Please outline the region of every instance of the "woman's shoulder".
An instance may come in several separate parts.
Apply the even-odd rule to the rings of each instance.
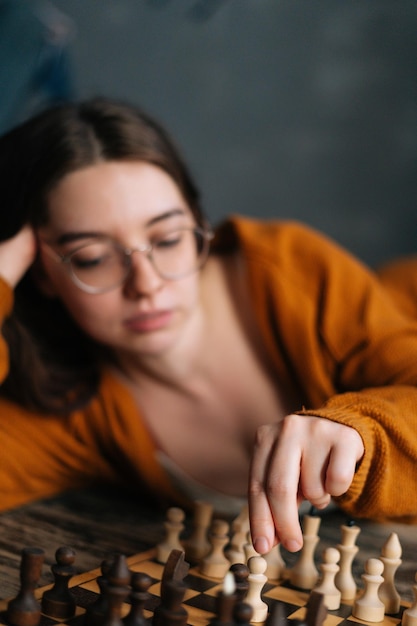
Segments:
[[[370,269],[358,258],[329,236],[304,223],[293,220],[256,219],[239,216],[231,216],[217,228],[213,251],[221,252],[238,250],[247,261],[260,265],[274,267],[285,272],[290,279],[297,281],[297,277],[303,284],[307,275],[310,282],[313,273],[320,280],[331,275],[338,276],[347,273],[370,275]]]
[[[377,269],[377,274],[381,282],[387,290],[391,293],[397,304],[405,313],[410,314],[415,318],[417,317],[417,255],[411,255],[391,260]]]

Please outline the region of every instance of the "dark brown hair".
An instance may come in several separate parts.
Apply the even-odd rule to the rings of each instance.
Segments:
[[[129,160],[148,162],[166,171],[178,186],[189,206],[198,225],[205,226],[206,221],[200,206],[199,193],[181,156],[168,134],[157,122],[136,107],[106,99],[96,99],[83,102],[58,106],[43,112],[0,138],[0,239],[5,240],[17,233],[26,222],[37,228],[48,221],[48,195],[65,175],[103,160]],[[48,413],[66,413],[87,403],[96,392],[100,377],[101,348],[79,329],[59,301],[45,298],[37,289],[30,270],[16,288],[14,310],[3,326],[3,334],[9,346],[10,358],[9,373],[1,388],[1,394],[31,409]]]

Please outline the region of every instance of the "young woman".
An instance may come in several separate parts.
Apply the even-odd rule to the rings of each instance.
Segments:
[[[304,498],[320,509],[333,497],[349,514],[367,517],[417,516],[417,324],[400,311],[372,273],[328,239],[297,223],[267,222],[232,216],[213,233],[200,208],[198,191],[171,140],[158,124],[133,107],[102,100],[52,108],[0,139],[0,195],[2,199],[0,259],[0,312],[4,321],[0,357],[2,384],[0,402],[0,501],[3,508],[99,481],[146,487],[155,495],[182,503],[197,497],[214,500],[221,511],[238,503],[249,494],[252,535],[257,552],[266,553],[278,539],[290,551],[302,547],[297,507]],[[397,488],[400,475],[405,488]]]

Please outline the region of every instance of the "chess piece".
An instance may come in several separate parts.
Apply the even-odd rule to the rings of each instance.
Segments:
[[[97,577],[97,582],[100,592],[97,600],[87,607],[84,619],[84,626],[101,626],[107,611],[108,605],[107,598],[105,592],[105,587],[107,583],[107,576],[112,564],[108,559],[101,562],[101,575]]]
[[[267,564],[264,558],[260,555],[249,558],[248,565],[250,572],[248,577],[249,587],[245,602],[253,608],[253,613],[252,622],[256,623],[263,622],[266,620],[268,612],[268,606],[262,599],[262,591],[268,579],[265,573]]]
[[[289,573],[291,584],[298,588],[305,590],[311,590],[316,585],[319,574],[314,562],[314,553],[316,546],[319,541],[318,532],[321,520],[320,516],[306,515],[303,518],[303,547],[295,564]]]
[[[383,576],[384,580],[380,587],[378,592],[380,600],[385,604],[385,614],[395,614],[399,612],[401,603],[401,598],[395,586],[395,574],[402,561],[401,559],[402,551],[398,536],[395,532],[392,532],[383,546],[381,552],[380,560],[383,562],[384,566]]]
[[[269,580],[280,580],[284,575],[286,569],[286,565],[282,557],[280,548],[280,544],[276,544],[269,553],[262,555],[265,559],[267,563],[267,567],[266,574]]]
[[[417,573],[415,576],[415,584],[413,585],[414,601],[411,607],[404,610],[402,618],[402,626],[417,626]]]
[[[356,596],[357,586],[352,573],[352,567],[353,561],[359,549],[355,542],[357,537],[360,532],[360,528],[352,523],[341,526],[342,537],[341,542],[336,546],[340,554],[339,571],[336,573],[335,580],[336,587],[341,591],[341,601],[346,602],[353,601]]]
[[[189,563],[185,559],[185,554],[183,550],[172,550],[165,565],[162,575],[160,589],[161,602],[164,602],[165,590],[166,584],[170,581],[174,580],[175,581],[183,582],[189,571]]]
[[[378,622],[383,621],[384,617],[385,609],[384,603],[379,599],[378,590],[383,581],[382,573],[384,566],[381,560],[374,558],[369,558],[365,565],[365,573],[361,576],[364,583],[364,593],[354,602],[352,610],[352,615],[358,619],[370,622]]]
[[[212,626],[233,626],[233,613],[237,598],[235,591],[235,580],[232,572],[228,571],[224,579],[222,588],[218,593],[216,597],[216,602],[215,617],[210,620],[209,625]]]
[[[209,577],[220,579],[223,579],[230,567],[230,563],[226,557],[224,551],[225,546],[229,543],[229,539],[228,535],[229,525],[225,520],[214,520],[209,534],[211,549],[207,556],[203,559],[200,565],[200,569],[201,573]]]
[[[243,547],[245,556],[245,562],[247,563],[252,556],[260,556],[256,550],[255,549],[252,542],[251,534],[252,533],[248,532],[246,538],[246,542]]]
[[[314,590],[310,594],[306,607],[305,624],[308,626],[323,626],[325,620],[327,616],[328,611],[325,604],[325,600],[324,595]]]
[[[156,546],[156,560],[160,563],[165,564],[172,550],[182,550],[183,547],[179,537],[184,529],[185,512],[181,509],[176,507],[170,507],[167,512],[167,518],[164,525],[165,527],[166,535],[163,541]]]
[[[244,546],[247,542],[247,537],[250,529],[249,525],[248,508],[246,505],[242,510],[238,517],[232,522],[232,534],[230,544],[230,548],[227,550],[226,555],[231,564],[238,563],[243,563],[247,561],[244,550]]]
[[[245,602],[237,601],[234,607],[233,612],[234,626],[251,626],[251,623],[253,614],[253,610],[251,606]]]
[[[323,561],[320,567],[322,574],[321,580],[314,590],[315,591],[323,595],[325,607],[329,610],[336,610],[340,607],[341,597],[341,593],[335,584],[335,577],[339,569],[338,563],[340,559],[340,552],[335,548],[329,547],[324,552],[323,557]]]
[[[272,606],[271,610],[268,615],[267,619],[264,626],[288,626],[288,621],[284,609],[284,605],[281,601],[276,601]],[[298,622],[298,624],[302,625],[302,622]]]
[[[188,613],[182,604],[186,589],[184,582],[177,580],[171,580],[166,583],[164,596],[163,600],[161,597],[161,604],[156,607],[153,615],[152,626],[186,626],[188,617]]]
[[[44,551],[38,548],[26,548],[22,550],[22,556],[20,568],[20,579],[21,585],[17,597],[8,602],[7,611],[7,621],[12,626],[38,626],[41,615],[41,607],[34,595],[34,590],[40,578],[44,559]]]
[[[150,596],[148,590],[152,583],[151,577],[145,573],[139,572],[132,573],[131,582],[132,590],[130,596],[131,608],[128,614],[122,620],[124,626],[149,626],[149,622],[144,616],[143,610],[146,602]]]
[[[62,620],[69,619],[75,615],[76,605],[74,596],[68,587],[71,577],[75,574],[75,570],[73,566],[75,559],[75,552],[71,548],[63,546],[58,549],[55,554],[56,564],[52,565],[51,569],[54,577],[54,584],[52,588],[45,591],[42,597],[41,605],[43,613],[51,617]]]
[[[245,598],[247,594],[249,588],[248,577],[250,572],[248,567],[243,563],[235,563],[231,565],[230,570],[234,575],[236,591],[237,601],[242,602]]]
[[[193,529],[189,538],[184,542],[185,556],[186,560],[191,563],[199,563],[209,552],[211,547],[208,538],[208,532],[211,525],[213,510],[213,506],[209,503],[202,501],[196,501],[195,504],[193,522]]]
[[[123,602],[129,594],[129,586],[131,578],[131,574],[126,563],[126,559],[124,555],[119,554],[115,558],[114,562],[107,575],[106,582],[104,586],[104,592],[106,596],[108,605],[102,626],[123,626],[121,611]]]

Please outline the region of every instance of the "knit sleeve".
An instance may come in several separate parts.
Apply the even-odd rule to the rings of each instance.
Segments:
[[[403,311],[375,274],[333,242],[302,225],[292,224],[261,226],[247,222],[238,225],[247,268],[253,304],[260,330],[275,366],[277,381],[298,398],[299,406],[293,411],[303,415],[322,417],[355,428],[364,440],[365,452],[349,491],[338,500],[347,512],[358,517],[385,518],[417,518],[417,343],[417,321]]]

